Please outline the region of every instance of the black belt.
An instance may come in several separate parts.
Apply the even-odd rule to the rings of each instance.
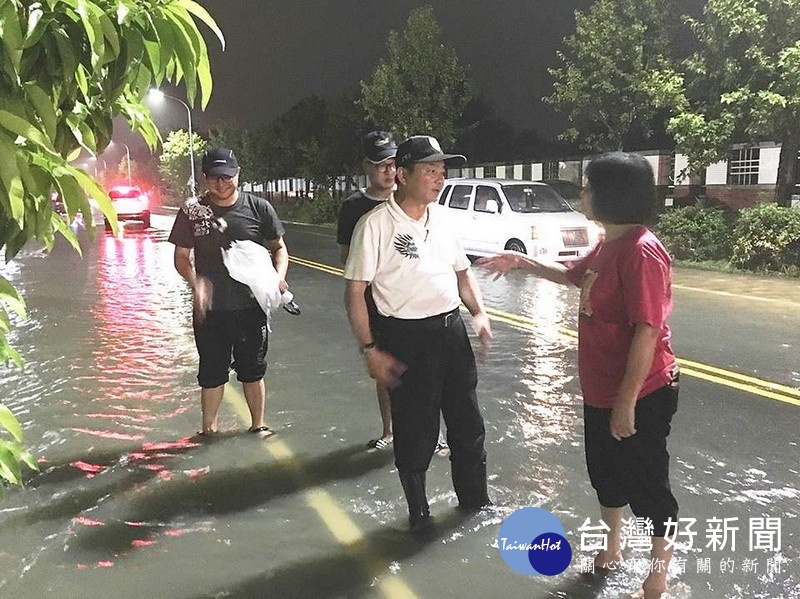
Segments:
[[[460,310],[458,307],[453,310],[448,312],[420,319],[404,319],[392,317],[383,317],[387,323],[393,326],[403,326],[411,328],[446,328],[452,326],[460,320]]]

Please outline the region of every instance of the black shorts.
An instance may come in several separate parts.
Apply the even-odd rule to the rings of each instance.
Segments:
[[[268,348],[267,317],[259,307],[247,310],[208,312],[204,323],[200,326],[194,325],[194,334],[200,360],[197,378],[200,388],[215,388],[227,382],[231,367],[237,372],[237,380],[245,383],[258,381],[265,375],[267,367],[265,358]]]
[[[677,408],[678,394],[677,378],[672,384],[663,387],[640,399],[635,407],[635,420],[636,434],[618,441],[611,436],[609,429],[611,410],[584,405],[585,443],[586,461],[590,479],[601,506],[613,508],[629,505],[636,517],[649,518],[653,525],[653,536],[663,537],[666,530],[665,523],[670,517],[674,522],[677,518],[678,504],[671,490],[669,479],[669,454],[667,450],[667,440],[671,427],[671,420]]]

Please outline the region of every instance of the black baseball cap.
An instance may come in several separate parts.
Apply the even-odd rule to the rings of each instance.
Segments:
[[[466,156],[458,154],[444,154],[438,142],[435,137],[424,135],[415,135],[403,141],[397,149],[396,160],[397,166],[406,166],[410,163],[444,161],[447,165],[461,165],[466,163]]]
[[[378,164],[395,157],[397,149],[397,145],[391,133],[384,131],[372,131],[365,136],[363,142],[363,150],[365,158],[374,164]]]
[[[237,174],[239,166],[238,160],[232,150],[225,148],[212,148],[204,153],[202,157],[202,172],[208,176],[227,176],[232,177]]]

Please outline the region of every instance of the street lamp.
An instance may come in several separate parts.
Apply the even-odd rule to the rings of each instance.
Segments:
[[[195,167],[193,148],[193,137],[191,111],[188,105],[180,99],[174,96],[169,95],[158,89],[152,88],[147,94],[157,101],[162,101],[165,97],[179,102],[186,109],[188,120],[189,146],[189,153],[191,170],[190,185],[192,197],[196,197],[196,190]]]

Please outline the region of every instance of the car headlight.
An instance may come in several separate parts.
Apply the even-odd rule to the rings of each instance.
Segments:
[[[537,227],[532,225],[531,228],[531,232],[530,236],[532,240],[536,240],[540,237],[538,237]]]

